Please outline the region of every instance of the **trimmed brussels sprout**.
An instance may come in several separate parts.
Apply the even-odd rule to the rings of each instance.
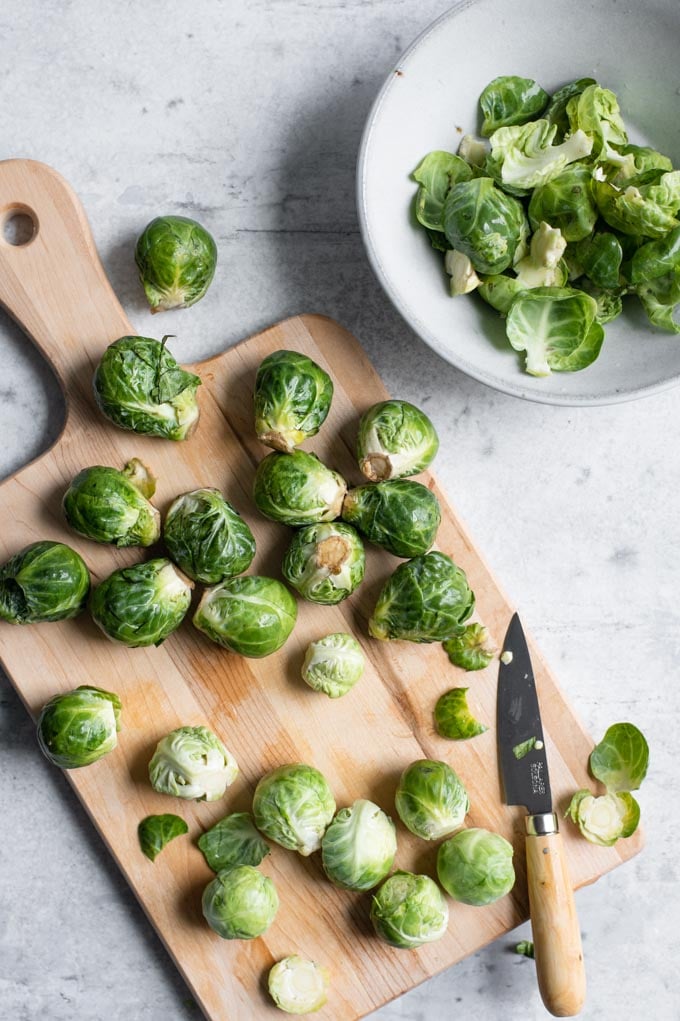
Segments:
[[[281,350],[266,357],[259,366],[256,377],[254,398],[255,424],[256,435],[262,443],[279,451],[290,453],[304,440],[317,434],[329,412],[333,395],[333,384],[328,374],[310,358],[298,352]]]
[[[443,641],[456,632],[461,624],[469,618],[474,608],[474,597],[464,573],[446,554],[434,551],[415,558],[399,566],[384,585],[369,622],[369,631],[374,638],[385,640],[399,639],[423,643]]]
[[[205,591],[193,618],[193,625],[213,641],[229,650],[250,658],[260,658],[270,655],[282,647],[293,630],[297,615],[297,606],[294,598],[281,582],[271,578],[259,576],[247,576],[231,579]]]
[[[511,890],[515,882],[512,845],[500,835],[480,828],[463,829],[440,846],[437,858],[437,872],[440,883],[449,895],[458,901],[475,906],[483,906],[493,903]]]
[[[372,898],[371,917],[377,936],[396,948],[412,949],[441,938],[447,930],[449,913],[447,904],[435,882],[427,876],[415,874],[400,870],[388,878]]]
[[[297,526],[333,520],[339,516],[347,487],[343,478],[336,472],[328,468],[314,455],[301,450],[296,450],[289,454],[274,451],[263,459],[256,470],[253,495],[256,506],[267,517],[282,524]]]
[[[256,826],[269,838],[287,849],[296,850],[303,856],[308,856],[320,848],[322,837],[336,810],[336,804],[327,781],[317,769],[301,763],[294,763],[281,766],[262,777],[256,787],[253,800],[253,812]]]
[[[268,990],[277,1007],[287,1013],[297,1015],[312,1013],[319,1010],[326,1003],[330,978],[328,970],[315,962],[303,958],[297,955],[291,955],[278,962],[271,968],[268,978]]]
[[[142,852],[152,863],[170,841],[181,835],[188,833],[188,825],[183,819],[173,814],[149,815],[138,824],[138,838]]]
[[[628,792],[609,792],[601,796],[596,796],[587,790],[580,790],[574,794],[565,814],[578,826],[582,835],[590,842],[600,846],[613,846],[619,838],[627,838],[635,832],[639,823],[640,815],[640,808],[633,795]]]
[[[167,558],[157,558],[115,571],[95,588],[91,602],[91,611],[94,621],[110,639],[132,648],[161,644],[181,623],[190,605],[192,585]]]
[[[37,724],[37,735],[40,748],[49,761],[63,769],[73,769],[89,765],[115,749],[117,745],[117,734],[120,729],[121,702],[118,695],[93,686],[83,685],[70,692],[56,695],[43,706]]]
[[[491,661],[496,651],[491,647],[487,628],[476,622],[464,626],[461,631],[443,643],[443,647],[453,665],[468,671],[473,671],[484,669]]]
[[[322,862],[325,873],[332,882],[343,888],[363,891],[373,888],[387,875],[393,864],[397,848],[395,826],[390,817],[371,801],[360,799],[349,807],[339,811],[324,834],[321,842]]]
[[[351,635],[344,633],[335,633],[311,642],[306,651],[302,669],[302,679],[313,689],[324,693],[331,698],[338,698],[349,692],[360,679],[364,671],[365,661],[361,646]]]
[[[483,135],[488,136],[502,126],[522,124],[537,117],[548,104],[550,97],[534,80],[515,76],[500,76],[491,81],[481,93],[479,101],[484,118],[481,130]]]
[[[429,488],[411,479],[395,479],[378,483],[368,483],[349,490],[343,503],[342,518],[359,529],[369,541],[387,550],[398,557],[411,558],[426,553],[434,542],[441,520],[441,511],[438,499]]]
[[[140,278],[152,313],[188,307],[200,300],[206,293],[214,275],[217,259],[217,248],[214,240],[208,231],[197,222],[187,217],[170,215],[155,218],[146,227],[136,242],[135,258]]]
[[[426,414],[409,402],[398,400],[390,400],[373,405],[360,419],[357,446],[357,457],[361,472],[372,483],[414,475],[425,470],[432,462],[438,450],[439,442],[435,429]]]
[[[498,274],[510,266],[520,243],[524,241],[528,233],[528,225],[522,205],[517,199],[498,188],[490,177],[480,177],[455,184],[449,191],[444,204],[444,227],[446,236],[451,246],[469,257],[475,270],[484,274]]]
[[[62,506],[68,524],[76,532],[98,542],[113,544],[119,547],[138,546],[150,546],[158,540],[160,533],[160,513],[149,501],[144,490],[155,489],[155,482],[146,468],[136,459],[129,462],[122,471],[110,467],[95,466],[84,469],[76,475],[63,497]]]
[[[248,864],[220,871],[205,889],[202,898],[203,914],[211,929],[224,939],[253,939],[263,934],[273,922],[279,906],[279,898],[273,881]]]
[[[199,377],[181,368],[165,345],[165,341],[136,336],[126,336],[112,343],[104,353],[95,372],[93,382],[95,399],[102,413],[117,426],[124,429],[178,441],[188,438],[195,429],[199,416],[196,391],[201,382]]]
[[[363,580],[365,568],[365,555],[362,541],[354,528],[347,524],[338,522],[307,525],[296,532],[285,554],[282,566],[282,573],[291,586],[305,599],[322,604],[335,604],[347,598]]]
[[[213,732],[204,726],[183,726],[172,731],[159,741],[153,756],[149,763],[149,776],[152,787],[159,793],[171,795],[182,799],[211,802],[220,799],[237,777],[239,769],[235,759]]]
[[[513,349],[526,352],[526,372],[536,376],[548,376],[553,371],[576,371],[587,367],[597,358],[604,338],[604,330],[596,320],[597,306],[595,299],[581,290],[565,287],[536,287],[517,296],[509,309],[506,324],[506,332]]]
[[[470,711],[467,701],[467,694],[468,688],[453,688],[441,696],[436,703],[434,711],[435,726],[440,736],[453,740],[465,740],[481,734],[488,730],[487,726],[476,719]]]
[[[257,866],[270,852],[270,848],[255,828],[249,813],[231,813],[219,821],[199,838],[198,845],[208,864],[215,872],[240,865]]]
[[[443,232],[443,209],[445,197],[453,183],[470,179],[473,172],[468,163],[460,156],[444,151],[434,151],[427,154],[410,176],[420,185],[415,202],[415,212],[418,220],[425,228],[438,232]]]
[[[649,749],[646,739],[640,730],[631,723],[618,723],[609,727],[600,743],[591,752],[589,764],[592,775],[603,783],[609,793],[629,792],[639,788],[647,773],[649,758]]]
[[[404,770],[400,779],[395,798],[396,809],[403,823],[411,832],[425,840],[436,840],[449,835],[462,826],[470,805],[467,793],[460,779],[451,767],[441,761],[424,759],[415,761]]]
[[[29,545],[14,556],[0,568],[0,619],[13,624],[26,624],[57,621],[71,618],[83,611],[90,588],[90,577],[88,569],[78,553],[65,544],[44,540]]]
[[[189,578],[210,585],[243,573],[250,565],[255,555],[255,540],[247,523],[216,488],[202,488],[178,496],[170,506],[163,525],[163,539],[172,559]]]

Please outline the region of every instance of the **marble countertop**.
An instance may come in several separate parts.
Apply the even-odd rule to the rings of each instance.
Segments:
[[[207,298],[189,312],[167,314],[163,323],[183,361],[206,357],[288,314],[314,310],[335,317],[358,336],[391,392],[427,408],[444,439],[436,468],[445,488],[540,645],[581,717],[597,738],[614,721],[631,720],[645,731],[653,748],[651,770],[640,796],[648,843],[642,855],[577,895],[588,967],[589,995],[583,1019],[642,1018],[652,1009],[658,1021],[680,1018],[676,964],[680,960],[677,749],[680,720],[678,583],[680,562],[680,391],[617,407],[575,410],[532,405],[497,393],[461,375],[424,346],[389,305],[365,259],[354,205],[354,166],[362,125],[383,77],[407,43],[447,6],[435,0],[230,0],[119,2],[25,0],[0,14],[0,77],[3,99],[0,157],[28,156],[51,163],[71,182],[84,203],[108,275],[139,332],[153,332],[131,258],[135,236],[152,216],[171,211],[197,217],[215,234],[221,254],[217,276]],[[0,848],[0,1016],[15,1021],[190,1021],[201,1014],[68,785],[37,753],[32,724],[6,678],[0,681],[0,741],[2,824]],[[509,952],[516,939],[508,936],[374,1014],[376,1021],[484,1016],[485,1021],[531,1021],[545,1017],[530,962]],[[35,457],[58,436],[64,414],[60,390],[48,367],[13,323],[0,315],[0,475],[5,476]]]

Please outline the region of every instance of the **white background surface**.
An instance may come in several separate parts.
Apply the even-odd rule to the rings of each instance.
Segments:
[[[135,236],[152,216],[173,211],[203,220],[219,242],[220,262],[212,290],[195,309],[164,316],[162,331],[178,334],[174,349],[185,361],[210,355],[287,314],[313,310],[334,316],[359,337],[391,392],[426,407],[444,439],[436,470],[485,555],[541,645],[573,704],[598,739],[611,722],[630,719],[646,732],[652,748],[651,772],[640,795],[648,846],[641,856],[577,896],[589,977],[588,1019],[680,1019],[677,748],[679,727],[680,391],[611,408],[570,410],[525,403],[493,392],[457,373],[422,344],[392,310],[368,267],[359,237],[354,202],[354,166],[361,128],[382,78],[411,39],[446,6],[433,0],[283,0],[117,3],[23,1],[0,12],[1,157],[28,156],[51,163],[70,180],[83,201],[108,273],[139,333],[156,333],[135,276],[132,254]],[[4,1021],[188,1021],[201,1015],[63,777],[40,757],[33,726],[4,678],[0,692],[0,1018]],[[535,1021],[546,1016],[536,991],[532,963],[512,954],[510,936],[378,1012],[380,1021],[483,1017],[485,1021]],[[0,314],[0,471],[6,475],[43,451],[59,433],[63,412],[59,388],[47,368],[14,324]],[[548,4],[547,15],[559,19],[559,5]]]

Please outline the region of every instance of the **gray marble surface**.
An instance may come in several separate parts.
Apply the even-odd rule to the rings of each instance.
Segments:
[[[409,40],[446,7],[435,0],[228,0],[117,2],[24,0],[0,10],[1,157],[31,156],[54,165],[71,181],[85,205],[107,271],[138,331],[154,333],[132,263],[133,238],[151,217],[167,210],[197,216],[215,233],[221,254],[217,277],[208,297],[191,311],[166,315],[163,325],[184,360],[208,356],[289,313],[318,310],[338,319],[359,337],[391,392],[428,408],[444,439],[437,470],[464,520],[536,636],[581,717],[596,736],[615,720],[630,719],[648,733],[653,765],[640,796],[648,845],[638,858],[577,895],[590,977],[586,1019],[680,1019],[677,748],[680,723],[678,580],[680,576],[680,423],[677,391],[624,406],[586,410],[543,407],[504,397],[462,376],[427,349],[393,311],[364,259],[354,204],[354,165],[362,125],[382,78]],[[37,752],[32,723],[4,677],[0,689],[2,835],[0,842],[0,1016],[8,1021],[190,1021],[201,1014],[64,779]],[[376,1021],[482,1017],[487,1021],[532,1021],[546,1016],[537,994],[532,963],[509,953],[515,937],[507,937],[376,1013]],[[0,473],[5,476],[39,454],[58,435],[64,412],[59,387],[41,358],[7,317],[0,315]]]

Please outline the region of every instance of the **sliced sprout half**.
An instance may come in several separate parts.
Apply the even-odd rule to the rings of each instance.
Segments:
[[[277,962],[269,972],[268,981],[269,992],[277,1007],[286,1013],[300,1015],[316,1012],[326,1003],[330,979],[328,968],[298,955],[291,955]]]

